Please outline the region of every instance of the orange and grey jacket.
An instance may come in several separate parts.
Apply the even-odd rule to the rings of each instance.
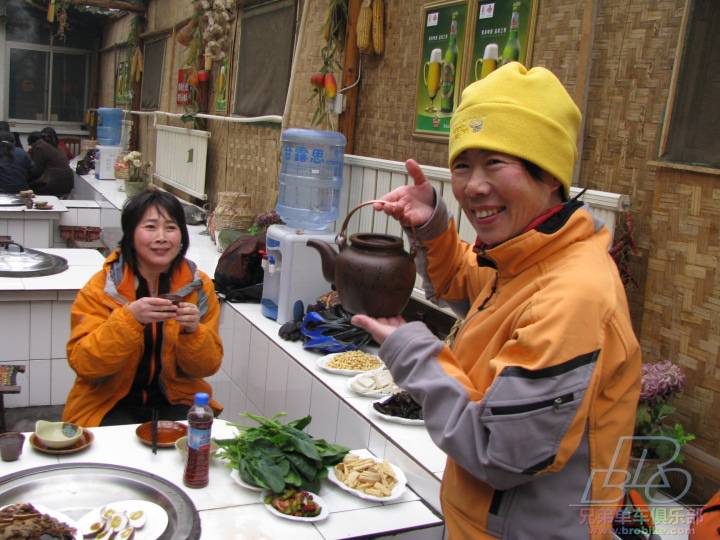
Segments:
[[[126,306],[136,299],[137,279],[116,250],[106,260],[102,271],[95,274],[77,295],[71,310],[71,335],[67,345],[68,361],[77,376],[68,396],[62,419],[88,427],[97,426],[118,401],[129,392],[144,350],[144,325],[136,321]],[[218,332],[220,310],[212,282],[193,262],[185,259],[170,276],[170,291],[183,297],[183,301],[195,303],[199,307],[200,323],[194,333],[181,333],[179,324],[173,320],[164,321],[161,359],[160,387],[170,403],[192,405],[195,392],[206,392],[212,395],[211,386],[202,379],[213,374],[221,367],[223,348]],[[210,404],[217,414],[223,409],[214,399]]]
[[[450,540],[551,538],[572,540],[610,538],[609,527],[615,507],[620,503],[630,447],[625,437],[631,437],[640,388],[641,354],[631,326],[625,292],[608,250],[610,236],[577,201],[569,201],[562,210],[538,226],[485,251],[478,251],[460,240],[441,198],[431,219],[416,232],[421,245],[418,266],[426,278],[426,292],[446,301],[466,317],[451,349],[435,337],[422,322],[414,322],[401,326],[384,342],[379,353],[400,386],[409,391],[422,406],[427,430],[436,444],[448,454],[440,496]]]

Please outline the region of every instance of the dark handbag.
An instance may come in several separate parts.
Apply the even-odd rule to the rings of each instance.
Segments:
[[[259,302],[262,295],[262,286],[264,274],[261,263],[265,247],[265,234],[261,234],[240,238],[236,240],[226,248],[218,261],[214,275],[215,288],[219,295],[227,301],[234,302]]]

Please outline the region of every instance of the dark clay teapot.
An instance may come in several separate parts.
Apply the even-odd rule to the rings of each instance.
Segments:
[[[321,240],[308,240],[307,245],[317,249],[322,259],[322,269],[325,279],[334,285],[338,292],[341,304],[346,311],[355,314],[364,314],[374,317],[389,317],[399,315],[407,304],[415,282],[416,268],[414,262],[414,250],[409,254],[404,251],[402,239],[392,235],[372,233],[358,233],[351,235],[348,243],[346,237],[346,229],[350,218],[354,212],[364,206],[378,201],[368,201],[359,205],[348,214],[336,239],[340,253],[335,252],[331,245]]]

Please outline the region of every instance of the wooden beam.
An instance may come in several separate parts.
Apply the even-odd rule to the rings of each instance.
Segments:
[[[359,16],[361,0],[348,0],[348,17],[346,31],[342,78],[341,89],[353,85],[358,78],[360,59],[360,54],[356,42],[357,21]],[[354,153],[354,140],[360,82],[344,93],[346,106],[344,112],[339,117],[338,130],[345,135],[347,141],[345,152],[350,154]]]
[[[141,13],[145,13],[146,9],[144,4],[142,4],[121,0],[71,0],[71,4],[77,6],[90,6],[108,9],[115,9]]]

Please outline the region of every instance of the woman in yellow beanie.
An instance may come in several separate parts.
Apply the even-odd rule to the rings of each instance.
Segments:
[[[398,219],[404,227],[415,227],[419,245],[417,262],[428,296],[451,306],[464,321],[451,346],[437,339],[422,322],[407,323],[401,318],[376,319],[356,314],[353,323],[368,330],[381,345],[380,354],[398,383],[422,405],[426,427],[436,444],[448,454],[441,495],[449,539],[558,539],[609,538],[613,513],[620,503],[640,387],[640,350],[631,326],[625,292],[609,252],[610,234],[577,200],[567,200],[577,154],[576,141],[581,121],[580,112],[558,79],[549,70],[511,63],[466,88],[451,124],[449,158],[454,196],[478,235],[474,246],[459,240],[456,224],[415,161],[405,164],[415,184],[392,190],[376,208]]]

